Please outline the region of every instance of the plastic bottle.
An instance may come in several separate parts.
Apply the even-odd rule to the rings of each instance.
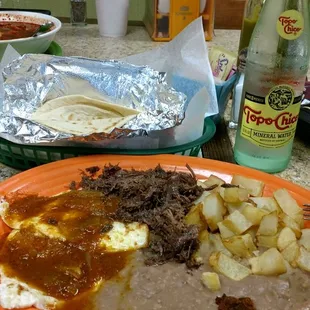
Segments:
[[[235,161],[242,165],[273,173],[282,171],[287,167],[290,160],[292,148],[304,86],[309,64],[310,31],[309,16],[309,0],[266,0],[258,22],[254,30],[248,51],[242,100],[239,118],[239,123],[234,150]]]

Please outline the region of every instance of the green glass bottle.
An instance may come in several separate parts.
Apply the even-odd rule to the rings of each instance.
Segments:
[[[310,52],[309,0],[266,0],[251,39],[248,50],[240,112],[234,152],[236,162],[242,165],[273,173],[283,171],[287,166],[290,160],[297,122],[309,64]]]
[[[237,129],[238,123],[238,118],[240,109],[242,89],[244,80],[244,74],[246,63],[247,52],[251,37],[260,14],[263,4],[265,0],[246,0],[243,22],[239,46],[237,66],[237,80],[234,87],[233,91],[232,110],[231,116],[229,124],[229,128]]]
[[[238,54],[245,54],[246,57],[246,52],[250,42],[250,40],[256,24],[258,20],[262,7],[265,0],[247,0],[245,4],[245,8],[242,27],[239,45]]]

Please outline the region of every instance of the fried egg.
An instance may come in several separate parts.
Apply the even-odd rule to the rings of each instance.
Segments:
[[[3,308],[8,309],[26,308],[33,306],[39,309],[47,310],[48,309],[54,309],[59,306],[62,301],[47,295],[43,292],[30,286],[26,283],[22,281],[9,276],[4,267],[0,265],[0,275],[1,279],[0,288],[0,304]],[[148,246],[149,230],[147,225],[135,222],[131,223],[124,223],[117,221],[108,223],[112,226],[108,231],[100,234],[98,244],[98,248],[105,252],[121,252],[138,250]],[[24,229],[28,227],[35,227],[35,235],[43,235],[51,239],[57,239],[63,243],[67,238],[57,223],[48,223],[46,220],[46,214],[38,214],[25,220],[18,220],[18,217],[7,216],[10,205],[4,199],[0,203],[0,215],[3,221],[13,230],[7,238],[11,240],[20,229]],[[69,221],[75,217],[79,216],[79,212],[72,212],[70,210],[64,214],[62,220]],[[93,291],[99,288],[103,281],[100,281],[94,285]]]
[[[39,309],[53,309],[62,302],[52,297],[45,295],[44,293],[29,286],[25,283],[11,277],[7,277],[0,267],[0,275],[1,279],[0,288],[0,304],[2,308],[9,309],[28,308],[33,306]]]
[[[104,233],[100,239],[99,244],[102,249],[106,252],[114,252],[131,251],[138,250],[147,246],[148,244],[148,240],[149,230],[147,225],[135,222],[126,224],[116,221],[112,223],[112,228],[108,232]],[[46,223],[42,223],[39,217],[34,217],[24,222],[20,227],[26,228],[25,227],[33,225],[38,233],[45,235],[46,237],[59,239],[61,241],[66,241],[66,237],[61,232],[57,226],[50,225]]]
[[[105,251],[110,252],[116,252],[134,250],[140,249],[146,247],[148,244],[148,237],[149,233],[148,226],[144,224],[136,223],[138,222],[124,224],[120,222],[114,222],[111,230],[102,236],[100,243],[100,246],[105,248]]]
[[[112,228],[107,232],[102,234],[99,243],[102,248],[107,252],[111,252],[132,251],[147,247],[148,243],[149,230],[147,225],[136,222],[130,223],[122,223],[115,220],[112,224]],[[50,238],[56,238],[62,241],[66,241],[66,236],[61,231],[57,225],[49,224],[42,220],[43,215],[35,216],[23,221],[19,221],[13,218],[6,217],[7,211],[10,205],[4,201],[0,205],[0,215],[6,224],[13,229],[20,229],[21,227],[34,226],[38,232]],[[63,216],[63,220],[68,221],[80,215],[77,212],[69,212]]]

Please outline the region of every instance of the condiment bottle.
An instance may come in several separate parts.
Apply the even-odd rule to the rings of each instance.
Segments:
[[[279,172],[286,168],[290,160],[292,148],[304,86],[309,64],[310,29],[309,16],[309,0],[266,0],[258,22],[254,30],[248,51],[242,101],[234,151],[235,160],[239,164],[272,173]]]
[[[247,51],[254,28],[258,20],[263,4],[266,0],[250,0],[246,1],[244,13],[242,28],[239,45],[238,54],[238,69],[237,73],[238,75],[236,84],[233,91],[232,110],[231,118],[229,124],[229,128],[237,128],[238,124],[239,113],[241,102],[241,97],[243,85],[244,77],[244,72],[246,64]]]
[[[71,21],[72,25],[77,26],[84,26],[86,25],[87,15],[87,5],[86,0],[70,0],[71,6]]]
[[[247,0],[245,6],[243,21],[240,39],[238,53],[239,55],[243,53],[246,57],[246,52],[250,42],[252,35],[260,14],[263,4],[266,0]]]

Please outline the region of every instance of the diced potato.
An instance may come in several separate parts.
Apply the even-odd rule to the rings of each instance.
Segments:
[[[210,232],[209,234],[208,230],[203,230],[205,231],[201,231],[199,234],[199,241],[202,242],[207,242],[205,241],[209,242],[210,240]]]
[[[279,189],[273,193],[273,195],[282,210],[286,215],[290,216],[293,220],[299,224],[301,229],[302,228],[304,227],[300,225],[303,225],[303,220],[302,222],[303,216],[303,212],[301,208],[299,206],[296,201],[289,193],[286,189]]]
[[[199,181],[198,179],[197,184],[199,186],[200,186],[205,189],[209,187],[210,186],[207,186],[203,181]]]
[[[217,291],[221,289],[221,285],[219,277],[217,273],[211,272],[204,272],[202,275],[201,279],[203,284],[209,289],[212,291]]]
[[[247,220],[245,216],[238,211],[236,211],[234,212],[228,216],[226,218],[223,222],[223,226],[224,224],[228,229],[232,231],[236,234],[241,234],[254,225],[249,221]]]
[[[249,205],[253,206],[254,205],[248,202],[242,202],[240,203],[225,203],[225,205],[227,209],[230,214],[237,210],[240,212],[242,212],[245,207]]]
[[[209,258],[209,263],[211,267],[213,267],[216,272],[220,273],[233,280],[238,281],[239,281],[245,278],[251,274],[251,270],[231,258],[220,252],[213,252]]]
[[[224,239],[225,238],[229,238],[235,235],[234,232],[233,232],[226,227],[222,222],[219,222],[218,225],[219,230],[222,238]]]
[[[276,234],[278,229],[278,217],[276,212],[272,212],[272,213],[266,215],[262,218],[257,234],[260,235],[271,236]]]
[[[223,219],[223,214],[225,211],[224,203],[221,197],[218,193],[212,193],[204,199],[203,204],[202,213],[211,231],[214,231],[218,229],[218,227],[217,223],[222,221]]]
[[[252,256],[253,251],[255,251],[256,247],[250,234],[245,234],[247,235],[238,236],[234,236],[230,238],[226,239],[223,239],[222,241],[225,247],[233,254],[239,257],[246,258],[248,258]]]
[[[243,234],[243,239],[245,243],[245,244],[249,250],[249,251],[251,254],[252,255],[254,251],[258,250],[257,249],[256,244],[255,246],[254,240],[250,234],[245,234],[244,236]]]
[[[247,189],[251,196],[262,196],[265,184],[261,181],[249,178],[239,175],[234,175],[232,179],[231,184],[236,185],[238,185],[243,188]]]
[[[200,232],[199,237],[200,245],[198,250],[193,254],[192,258],[198,263],[203,263],[207,256],[208,257],[209,256],[211,251],[212,251],[212,246],[209,232],[206,230]]]
[[[301,230],[299,226],[292,218],[287,215],[283,213],[279,215],[281,220],[280,223],[283,227],[287,227],[291,228],[294,232],[298,240],[301,236]]]
[[[297,224],[299,224],[300,229],[304,229],[305,225],[304,227],[304,215],[302,214],[298,215],[295,216],[295,217]]]
[[[230,187],[226,188],[222,187],[220,189],[220,193],[225,202],[230,203],[238,203],[242,202],[247,201],[249,197],[249,193],[246,189],[237,187]]]
[[[277,247],[277,243],[279,235],[280,234],[278,234],[271,236],[267,236],[261,235],[257,236],[257,246],[262,247],[271,248],[275,248]]]
[[[207,229],[207,224],[203,216],[201,211],[202,211],[203,204],[202,203],[198,203],[200,204],[193,206],[187,215],[186,215],[184,220],[187,225],[196,225],[200,228],[198,229]]]
[[[284,227],[286,228],[283,228],[279,235],[279,237],[277,243],[277,248],[281,251],[283,251],[287,246],[296,241],[296,236],[292,229],[288,227]]]
[[[253,252],[254,256],[257,257],[260,255],[260,251],[258,250],[254,251]]]
[[[281,253],[284,259],[288,262],[289,262],[292,267],[296,268],[297,266],[297,259],[300,254],[300,248],[297,242],[298,241],[294,241],[288,245]]]
[[[210,193],[214,192],[218,192],[219,190],[219,185],[216,184],[208,185],[208,183],[201,181],[197,181],[197,185],[201,186],[204,190]]]
[[[254,225],[259,225],[263,217],[268,214],[268,212],[262,209],[259,209],[251,204],[247,204],[242,210],[241,213]]]
[[[210,175],[210,176],[207,180],[203,182],[206,187],[210,187],[214,185],[219,185],[219,186],[226,183],[225,182],[225,181],[218,177],[214,175]]]
[[[300,230],[304,228],[304,224],[303,213],[299,213],[301,214],[295,214],[294,217],[289,216],[297,223],[297,224]]]
[[[227,256],[231,257],[232,255],[232,253],[224,246],[221,238],[219,234],[210,234],[210,239],[211,243],[213,246],[216,252],[221,252]]]
[[[281,210],[278,204],[274,198],[272,197],[251,197],[251,201],[253,201],[256,205],[257,208],[262,209],[270,213],[276,211],[278,215],[279,214],[281,213]]]
[[[194,205],[199,205],[197,204],[203,203],[203,202],[207,196],[208,196],[213,192],[211,191],[204,191],[200,197],[193,202]]]
[[[257,257],[250,258],[249,260],[250,266],[251,264],[252,273],[256,275],[264,275],[268,276],[279,275],[287,272],[287,268],[285,262],[285,261],[281,254],[277,249],[273,248],[269,249],[261,255]]]
[[[309,229],[304,229],[301,231],[302,233],[301,237],[299,241],[299,244],[303,246],[310,252],[310,229],[308,228]]]
[[[258,228],[258,226],[252,226],[252,227],[245,231],[243,234],[250,234],[252,238],[253,241],[255,241]]]
[[[300,248],[300,253],[296,261],[297,264],[300,269],[310,272],[310,252],[308,252],[302,245]]]

